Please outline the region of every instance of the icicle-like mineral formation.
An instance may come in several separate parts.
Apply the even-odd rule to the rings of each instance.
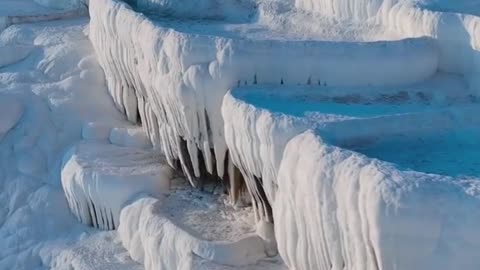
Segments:
[[[175,167],[178,161],[193,186],[202,186],[201,181],[211,175],[224,179],[230,188],[233,200],[238,198],[239,172],[234,166],[225,142],[223,121],[220,111],[224,94],[239,81],[249,83],[278,84],[281,79],[285,84],[304,83],[308,78],[328,80],[329,84],[368,85],[393,85],[418,81],[429,77],[437,70],[438,56],[435,44],[430,39],[416,39],[387,42],[363,43],[269,40],[236,36],[234,32],[219,36],[186,32],[168,21],[155,21],[133,10],[127,4],[114,0],[98,0],[90,3],[90,37],[106,75],[109,90],[117,106],[133,122],[141,122],[155,147],[162,150],[171,166]],[[261,178],[247,177],[246,184],[255,204],[260,211],[259,219],[271,219]],[[254,172],[243,172],[244,177]],[[205,28],[212,27],[205,21]]]
[[[244,185],[249,191],[259,224],[270,224],[275,220],[275,232],[280,253],[288,266],[294,269],[479,269],[474,257],[480,241],[473,228],[479,221],[477,196],[447,177],[402,171],[390,164],[330,145],[316,133],[308,130],[312,123],[304,118],[285,116],[238,100],[227,90],[252,85],[277,85],[314,84],[320,87],[341,86],[374,87],[407,85],[431,78],[439,70],[464,75],[472,89],[478,85],[478,52],[479,20],[476,16],[426,11],[412,5],[411,1],[351,0],[296,0],[285,4],[286,8],[318,13],[328,17],[374,22],[398,34],[399,39],[394,41],[358,42],[297,41],[288,35],[277,37],[263,24],[254,25],[252,32],[261,31],[264,35],[249,34],[248,25],[238,29],[230,22],[239,21],[228,13],[228,1],[223,2],[226,9],[215,10],[216,14],[202,14],[212,1],[203,0],[192,14],[188,5],[178,5],[172,1],[129,1],[150,12],[156,11],[169,18],[148,17],[119,0],[97,0],[90,3],[90,37],[105,73],[110,93],[117,107],[134,123],[141,123],[154,147],[164,153],[170,166],[175,167],[179,164],[193,186],[202,187],[204,179],[218,178],[223,179],[233,201],[239,200]],[[346,126],[339,123],[326,131],[339,132]],[[272,227],[264,226],[265,235],[271,233]],[[170,17],[181,17],[182,21],[175,21]],[[196,24],[190,24],[188,19],[195,19]],[[459,246],[468,246],[466,252]],[[148,213],[152,220],[157,217]]]

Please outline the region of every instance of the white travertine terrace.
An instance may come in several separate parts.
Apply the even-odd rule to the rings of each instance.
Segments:
[[[147,16],[118,0],[97,0],[90,3],[90,37],[106,76],[108,87],[117,107],[133,122],[141,123],[154,147],[165,155],[169,164],[174,167],[179,163],[193,186],[202,186],[204,180],[210,176],[221,178],[228,187],[233,201],[237,200],[243,185],[249,190],[258,221],[273,223],[279,251],[286,264],[293,269],[476,269],[480,267],[475,257],[479,249],[480,236],[474,230],[480,219],[477,194],[454,178],[402,170],[394,165],[332,145],[336,143],[344,148],[353,137],[362,138],[378,131],[371,122],[378,121],[380,129],[393,130],[419,125],[418,119],[431,120],[424,129],[431,131],[438,127],[430,123],[447,123],[459,115],[438,110],[425,114],[413,112],[405,116],[378,117],[356,122],[355,117],[331,119],[325,114],[323,122],[262,109],[236,98],[233,93],[245,85],[277,86],[308,85],[359,87],[404,87],[431,79],[441,71],[463,76],[466,87],[460,90],[473,92],[480,86],[478,57],[480,18],[472,15],[426,10],[410,1],[394,0],[307,0],[287,1],[280,6],[294,12],[305,13],[340,21],[379,26],[397,35],[392,40],[364,42],[295,39],[294,33],[279,33],[247,16],[232,16],[229,0],[215,14],[199,15],[213,2],[205,0],[193,14],[188,13],[188,5],[176,5],[171,1],[138,1],[136,5],[150,12],[158,11],[163,17]],[[258,1],[260,15],[277,16],[278,8],[269,9],[268,1]],[[468,116],[476,111],[461,110],[461,121],[455,123],[470,126],[477,121]],[[365,123],[368,128],[354,128]],[[142,245],[145,250],[154,246]],[[257,30],[265,35],[256,35]]]
[[[175,29],[174,24],[160,20],[155,21],[133,10],[124,3],[112,0],[101,0],[90,3],[91,22],[90,36],[105,72],[110,92],[119,109],[125,112],[130,121],[141,121],[154,146],[162,150],[170,165],[174,166],[177,159],[193,185],[199,185],[198,179],[206,173],[228,178],[226,171],[234,171],[231,164],[224,138],[223,121],[220,112],[223,95],[234,85],[249,83],[279,83],[294,84],[320,80],[331,85],[398,85],[421,81],[433,75],[439,66],[437,48],[432,39],[411,39],[365,43],[269,40],[235,36],[235,32],[221,36],[192,33]],[[264,200],[258,181],[248,180],[247,185],[255,201]],[[262,213],[260,217],[268,217],[268,213]],[[370,69],[376,65],[379,69]]]
[[[235,163],[261,180],[268,199],[272,206],[275,234],[279,252],[287,266],[294,269],[477,269],[480,264],[475,258],[480,246],[479,235],[473,232],[480,217],[477,213],[480,205],[475,187],[479,182],[477,177],[464,182],[461,178],[416,172],[346,149],[358,145],[362,145],[395,136],[415,138],[435,134],[439,136],[450,131],[466,129],[478,131],[478,104],[474,103],[456,107],[433,103],[419,108],[410,93],[401,103],[391,101],[398,95],[395,89],[384,89],[380,96],[386,99],[379,101],[374,91],[363,92],[364,101],[352,99],[351,93],[359,90],[331,89],[315,86],[266,88],[258,86],[234,89],[225,95],[222,112],[225,122],[226,141]],[[405,145],[403,151],[415,152]],[[467,172],[467,164],[459,163]]]

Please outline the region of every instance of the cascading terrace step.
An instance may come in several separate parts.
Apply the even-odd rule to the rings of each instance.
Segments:
[[[169,181],[172,176],[172,172],[161,155],[152,151],[103,143],[89,142],[80,142],[71,149],[64,157],[64,163],[61,174],[63,188],[70,207],[77,218],[82,222],[99,228],[112,230],[118,227],[121,209],[130,201],[140,194],[148,194],[154,197],[158,197],[167,192],[169,188]]]

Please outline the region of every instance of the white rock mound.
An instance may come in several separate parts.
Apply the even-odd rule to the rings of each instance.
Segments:
[[[61,173],[62,183],[68,203],[74,214],[81,222],[105,229],[115,229],[119,223],[120,212],[124,205],[138,195],[142,193],[157,197],[168,191],[172,172],[160,155],[147,151],[133,148],[116,146],[108,144],[90,143],[80,143],[72,148],[64,157],[64,165]]]
[[[162,209],[162,201],[149,197],[144,197],[123,208],[120,217],[120,224],[118,231],[123,244],[134,260],[143,264],[145,269],[188,270],[192,269],[193,261],[196,256],[217,263],[226,265],[237,266],[253,264],[267,256],[264,242],[259,236],[252,234],[233,242],[223,241],[207,241],[195,236],[171,220]]]

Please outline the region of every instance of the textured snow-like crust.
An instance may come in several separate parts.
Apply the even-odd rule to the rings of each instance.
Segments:
[[[193,185],[197,185],[195,178],[200,177],[204,171],[221,177],[226,175],[225,164],[229,164],[224,136],[223,120],[220,113],[223,96],[229,88],[240,83],[278,83],[282,81],[287,84],[306,83],[309,79],[327,81],[331,85],[398,85],[419,81],[429,77],[438,69],[438,54],[435,44],[430,39],[411,39],[389,42],[358,43],[302,42],[273,40],[255,40],[219,37],[181,32],[165,27],[132,10],[127,4],[113,0],[98,0],[89,4],[91,21],[90,36],[106,75],[109,90],[117,106],[132,121],[141,120],[155,148],[161,148],[173,167],[178,159]],[[251,188],[257,183],[246,183]]]
[[[52,261],[59,251],[76,242],[85,235],[97,232],[78,223],[70,212],[60,181],[61,162],[65,150],[80,140],[82,123],[92,121],[117,122],[116,126],[129,126],[125,119],[114,107],[106,88],[101,68],[96,60],[95,53],[90,42],[83,31],[88,24],[88,19],[82,19],[9,26],[0,35],[1,46],[10,47],[0,55],[0,59],[16,52],[10,48],[29,46],[33,48],[29,55],[21,61],[0,68],[0,129],[6,132],[0,140],[0,269],[26,270],[43,268],[52,269]],[[15,9],[15,4],[29,1],[2,1],[0,9],[5,9],[5,3],[11,3]]]
[[[253,264],[262,258],[266,257],[264,242],[259,236],[252,235],[231,243],[206,241],[195,237],[174,223],[161,211],[161,200],[143,196],[131,204],[123,208],[120,218],[120,225],[118,229],[122,242],[134,260],[143,264],[146,269],[161,269],[168,270],[172,269],[185,270],[192,269],[193,257],[197,256],[218,263],[232,266]]]
[[[104,229],[115,229],[119,223],[120,211],[127,202],[142,193],[158,196],[168,191],[172,172],[159,155],[151,152],[133,148],[96,143],[80,143],[71,149],[64,158],[64,165],[61,173],[62,185],[71,210],[80,221]]]
[[[279,251],[286,264],[293,269],[479,269],[480,265],[477,254],[480,249],[480,235],[475,228],[480,220],[480,201],[474,196],[469,194],[457,183],[447,177],[400,171],[388,163],[370,159],[362,155],[325,144],[319,137],[309,131],[292,139],[287,145],[279,170],[277,198],[273,206],[275,222],[275,228]]]

